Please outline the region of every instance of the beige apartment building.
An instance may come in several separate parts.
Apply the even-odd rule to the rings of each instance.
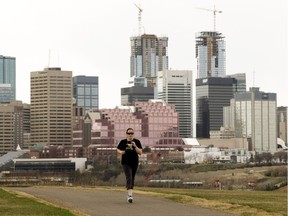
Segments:
[[[5,154],[11,151],[15,151],[18,145],[22,148],[23,140],[23,105],[21,101],[13,101],[8,104],[0,104],[0,156]]]
[[[66,147],[70,147],[72,144],[72,97],[73,97],[72,90],[72,71],[62,71],[61,68],[55,67],[57,68],[46,68],[42,71],[31,72],[30,80],[31,90],[30,118],[31,132],[31,144],[54,145]]]

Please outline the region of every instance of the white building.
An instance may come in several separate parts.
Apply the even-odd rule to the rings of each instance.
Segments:
[[[237,148],[226,148],[222,150],[218,147],[214,147],[214,145],[213,144],[209,145],[200,145],[199,141],[197,139],[193,138],[194,139],[183,139],[183,140],[186,146],[187,145],[193,146],[188,150],[190,151],[184,151],[184,158],[185,164],[206,163],[204,162],[213,163],[226,163],[224,162],[244,163],[248,162],[251,156],[251,153],[255,154],[255,152],[249,152],[248,150],[241,148],[243,149]]]
[[[206,146],[202,146],[198,145],[200,146],[194,146],[192,147],[190,152],[184,151],[184,156],[185,164],[205,163],[206,162],[220,161],[224,162],[225,161],[230,162],[230,157],[225,156],[225,153],[218,148],[216,147]]]
[[[193,137],[193,99],[192,74],[192,70],[165,70],[158,72],[157,83],[157,94],[158,94],[157,98],[162,100],[169,104],[173,104],[176,110],[179,114],[179,136],[182,138],[189,138]]]

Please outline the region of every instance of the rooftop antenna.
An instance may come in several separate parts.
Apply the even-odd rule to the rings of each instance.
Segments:
[[[141,27],[142,29],[141,24],[141,14],[143,10],[140,6],[140,3],[139,4],[139,5],[138,5],[134,3],[134,4],[138,9],[139,10],[138,15],[138,34],[140,37],[141,33]]]
[[[216,30],[216,13],[222,13],[222,11],[220,11],[216,10],[215,6],[214,4],[214,9],[212,10],[213,9],[201,8],[196,8],[199,9],[208,11],[213,12],[213,28],[215,32]]]

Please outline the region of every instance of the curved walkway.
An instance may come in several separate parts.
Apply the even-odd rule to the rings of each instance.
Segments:
[[[14,187],[12,188],[5,188],[10,191],[23,192],[34,196],[41,199],[65,208],[72,209],[82,212],[90,216],[193,216],[232,216],[232,214],[223,213],[218,211],[207,209],[192,205],[187,205],[175,202],[162,198],[160,198],[134,193],[134,202],[131,204],[126,201],[126,191],[119,191],[89,188],[68,188],[46,187]]]

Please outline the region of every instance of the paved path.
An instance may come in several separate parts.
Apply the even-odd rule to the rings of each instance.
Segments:
[[[160,198],[134,193],[134,202],[131,204],[126,201],[126,191],[118,191],[86,188],[76,189],[71,188],[43,187],[31,187],[19,188],[5,188],[9,190],[24,192],[32,195],[36,197],[69,209],[74,209],[84,213],[90,216],[232,216],[231,214],[223,213],[218,211],[206,209],[197,206],[181,204],[162,198]]]

